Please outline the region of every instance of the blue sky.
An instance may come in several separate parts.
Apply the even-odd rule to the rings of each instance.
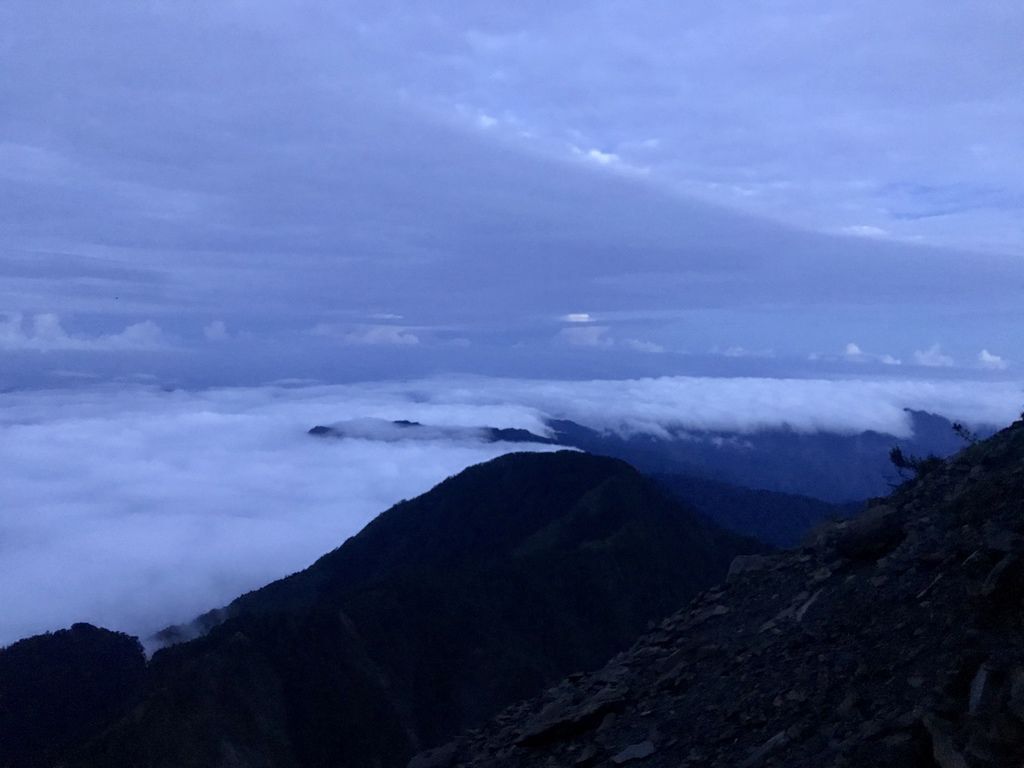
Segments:
[[[236,2],[199,6],[165,2],[11,2],[0,12],[0,386],[33,386],[114,378],[198,386],[302,378],[335,381],[457,372],[559,378],[699,373],[708,375],[1010,377],[1024,357],[1020,307],[1024,296],[1024,96],[1024,12],[1012,2],[725,2],[693,8],[675,3],[562,3]]]

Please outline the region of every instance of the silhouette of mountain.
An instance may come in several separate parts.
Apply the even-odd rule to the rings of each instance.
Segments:
[[[739,534],[749,536],[776,547],[789,547],[797,545],[814,529],[824,523],[851,517],[863,509],[863,503],[834,504],[806,496],[745,488],[702,478],[679,475],[657,475],[653,478],[665,489],[684,503],[689,505],[721,527]]]
[[[69,629],[28,638],[0,650],[0,766],[34,766],[53,765],[64,750],[124,714],[133,698],[141,689],[145,668],[142,647],[135,638],[83,624],[75,624]]]
[[[204,619],[206,635],[155,653],[142,684],[122,699],[132,701],[131,714],[92,730],[92,737],[60,752],[69,766],[402,766],[414,751],[440,743],[572,671],[597,667],[611,654],[626,647],[648,624],[721,577],[736,554],[755,552],[759,545],[718,529],[621,461],[565,451],[508,455],[468,469],[414,500],[398,503],[355,536],[305,570],[246,595]],[[31,765],[33,761],[0,754],[0,765]],[[105,674],[100,658],[90,663],[96,674]]]
[[[434,426],[407,420],[390,421],[374,418],[360,418],[328,425],[316,425],[307,432],[317,437],[369,439],[387,441],[418,439],[423,440],[450,439],[476,440],[490,443],[497,442],[557,444],[555,440],[535,434],[527,430],[514,428]]]
[[[601,432],[570,421],[554,420],[547,423],[556,442],[597,454],[621,458],[645,473],[687,475],[750,488],[807,496],[843,505],[888,493],[900,480],[889,460],[889,452],[895,445],[909,455],[946,457],[964,447],[964,441],[953,432],[953,424],[945,418],[920,411],[908,411],[914,435],[909,440],[871,430],[851,435],[825,432],[806,433],[788,429],[774,429],[745,433],[675,429],[666,437],[647,434],[622,435],[612,432]],[[980,436],[990,435],[992,430],[978,429]]]

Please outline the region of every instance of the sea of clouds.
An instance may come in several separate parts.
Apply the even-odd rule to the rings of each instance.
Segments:
[[[905,407],[927,409],[970,422],[1002,425],[1017,417],[1024,399],[1020,385],[1007,383],[676,378],[574,382],[463,378],[326,386],[274,386],[196,391],[164,391],[153,386],[5,392],[0,398],[0,598],[0,645],[77,621],[87,621],[144,636],[168,624],[185,621],[248,590],[299,569],[335,547],[396,501],[413,497],[465,467],[513,450],[551,450],[547,446],[480,442],[469,433],[445,430],[412,439],[376,439],[372,432],[358,438],[316,439],[306,434],[309,427],[352,419],[407,419],[442,427],[519,427],[543,434],[547,417],[572,419],[596,428],[661,433],[667,426],[744,431],[787,425],[798,430],[850,432],[868,429],[907,434]]]

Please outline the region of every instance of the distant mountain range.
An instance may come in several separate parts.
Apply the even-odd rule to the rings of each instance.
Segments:
[[[838,504],[856,502],[886,494],[902,480],[889,461],[889,451],[896,446],[908,455],[946,457],[965,447],[966,442],[953,431],[953,423],[943,417],[919,411],[909,411],[913,435],[908,439],[874,431],[846,434],[823,432],[806,433],[788,429],[771,429],[748,433],[671,429],[668,437],[645,434],[624,436],[614,432],[598,431],[571,421],[557,420],[548,422],[552,437],[558,444],[576,447],[589,452],[621,458],[645,473],[685,475],[755,489],[807,496]],[[980,438],[992,434],[992,429],[978,428]]]
[[[491,443],[495,442],[528,443],[555,445],[559,444],[557,440],[532,433],[525,429],[507,428],[444,426],[425,425],[415,421],[401,420],[390,421],[376,418],[360,418],[332,424],[315,426],[309,430],[309,435],[326,438],[344,438],[376,440],[390,442],[401,440],[475,440]]]
[[[568,673],[598,666],[655,620],[722,577],[735,556],[763,549],[755,542],[722,531],[620,460],[566,452],[511,454],[468,469],[416,499],[398,504],[308,569],[248,594],[202,620],[203,636],[157,652],[142,675],[109,692],[102,710],[87,706],[100,696],[96,687],[116,670],[140,667],[142,650],[114,634],[86,627],[20,642],[0,653],[0,663],[18,664],[21,674],[14,689],[0,677],[0,732],[17,723],[23,738],[0,743],[0,765],[139,766],[401,766],[419,749],[436,745]],[[54,686],[32,684],[67,666],[80,670],[70,695],[83,719],[48,714]],[[82,653],[82,637],[91,637],[100,653]]]
[[[920,411],[907,411],[913,433],[908,439],[874,431],[846,434],[826,432],[801,432],[783,427],[746,433],[668,428],[665,435],[597,430],[569,420],[548,420],[548,435],[539,435],[523,429],[500,429],[492,427],[452,427],[424,425],[416,422],[358,419],[310,429],[310,434],[327,437],[386,440],[413,439],[473,439],[490,442],[532,443],[573,447],[598,455],[620,458],[647,474],[678,475],[753,489],[814,498],[843,506],[886,494],[903,480],[889,461],[889,450],[898,446],[906,455],[946,457],[965,447],[965,440],[954,432],[953,423],[944,417]],[[992,428],[977,428],[978,438],[993,434]]]

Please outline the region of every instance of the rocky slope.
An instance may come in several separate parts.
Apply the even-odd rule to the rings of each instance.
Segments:
[[[126,716],[98,721],[76,744],[58,752],[63,764],[75,766],[403,766],[417,750],[437,744],[578,668],[595,668],[631,642],[648,624],[723,576],[734,556],[760,546],[718,529],[621,461],[573,452],[511,454],[468,469],[416,499],[400,503],[308,569],[249,594],[204,618],[201,637],[158,651],[135,688],[121,692],[117,705],[128,710]],[[12,760],[0,739],[0,765],[53,765],[39,757]],[[45,657],[22,668],[27,680],[47,676]],[[36,703],[29,683],[7,712]],[[52,725],[44,717],[21,725],[44,733]],[[82,662],[96,672],[105,669],[99,658]],[[1,734],[13,721],[0,721]]]
[[[510,707],[486,726],[412,761],[417,768],[459,766],[673,766],[799,767],[890,766],[929,768],[1020,767],[1024,761],[1024,425],[1019,422],[990,439],[970,448],[878,502],[856,520],[823,527],[806,547],[784,553],[738,559],[726,581],[700,595],[594,674],[573,674],[539,698]]]

